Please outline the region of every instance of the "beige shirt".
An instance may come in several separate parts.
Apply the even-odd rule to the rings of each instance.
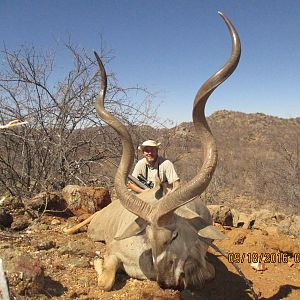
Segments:
[[[141,174],[142,175],[154,183],[156,182],[156,176],[158,176],[162,184],[163,183],[167,183],[170,185],[177,180],[179,180],[179,178],[175,170],[174,166],[172,162],[160,156],[158,156],[158,158],[154,166],[152,167],[147,164],[146,158],[144,158],[138,161],[133,171],[132,176],[136,177]],[[147,167],[148,171],[145,171]],[[146,177],[147,172],[148,176]]]

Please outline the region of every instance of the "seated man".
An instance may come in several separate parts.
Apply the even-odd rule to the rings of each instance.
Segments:
[[[160,181],[166,188],[171,189],[178,188],[180,180],[174,168],[173,163],[165,158],[158,155],[158,150],[161,144],[153,140],[147,140],[140,145],[138,149],[142,151],[144,158],[138,161],[133,171],[132,176],[136,177],[136,178],[140,175],[144,176],[147,180],[152,182],[155,184],[157,176]],[[133,183],[129,183],[128,186],[130,189],[138,193],[145,191]]]

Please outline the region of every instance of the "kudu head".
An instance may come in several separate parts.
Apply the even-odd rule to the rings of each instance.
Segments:
[[[121,139],[123,150],[121,160],[115,178],[115,187],[118,198],[124,207],[137,216],[136,222],[124,230],[124,235],[118,239],[126,238],[145,230],[152,250],[153,266],[157,273],[157,280],[161,287],[182,289],[187,286],[202,284],[204,275],[193,275],[193,270],[201,265],[205,264],[205,257],[207,246],[199,238],[200,233],[190,224],[173,212],[191,201],[205,190],[211,179],[217,163],[217,151],[214,138],[207,123],[204,112],[206,101],[213,91],[233,73],[238,64],[241,51],[240,42],[237,32],[228,18],[221,13],[219,13],[224,20],[229,30],[232,41],[232,51],[229,59],[223,67],[209,78],[201,87],[195,97],[193,109],[193,121],[197,135],[202,143],[203,151],[203,164],[195,177],[174,191],[162,197],[159,201],[155,201],[160,187],[144,192],[147,196],[142,194],[138,196],[129,191],[126,184],[128,175],[133,163],[134,149],[131,137],[126,127],[103,107],[107,84],[106,72],[99,56],[95,53],[100,70],[101,78],[101,85],[100,92],[96,100],[96,109],[101,119],[105,121],[108,125],[115,129]],[[204,236],[214,240],[214,233]],[[199,216],[195,213],[191,218]],[[154,200],[149,202],[149,197]],[[189,210],[188,214],[193,213]]]

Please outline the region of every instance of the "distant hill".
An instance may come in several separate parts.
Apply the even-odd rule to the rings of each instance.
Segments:
[[[245,210],[261,207],[273,208],[290,214],[300,213],[300,118],[285,119],[266,115],[260,113],[248,114],[223,110],[215,113],[209,117],[208,121],[217,143],[219,156],[217,169],[210,185],[203,197],[207,203],[222,203]],[[157,132],[165,147],[165,155],[173,160],[180,176],[183,181],[190,180],[196,173],[197,167],[201,165],[201,152],[200,142],[197,138],[192,123],[183,123],[167,131],[164,129]]]

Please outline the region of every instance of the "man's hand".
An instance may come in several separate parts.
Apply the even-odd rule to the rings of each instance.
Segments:
[[[145,190],[137,186],[136,184],[129,182],[127,185],[128,188],[137,193],[140,193],[146,190],[145,188]]]
[[[180,180],[179,179],[173,182],[173,186],[172,191],[176,190],[180,185]]]

